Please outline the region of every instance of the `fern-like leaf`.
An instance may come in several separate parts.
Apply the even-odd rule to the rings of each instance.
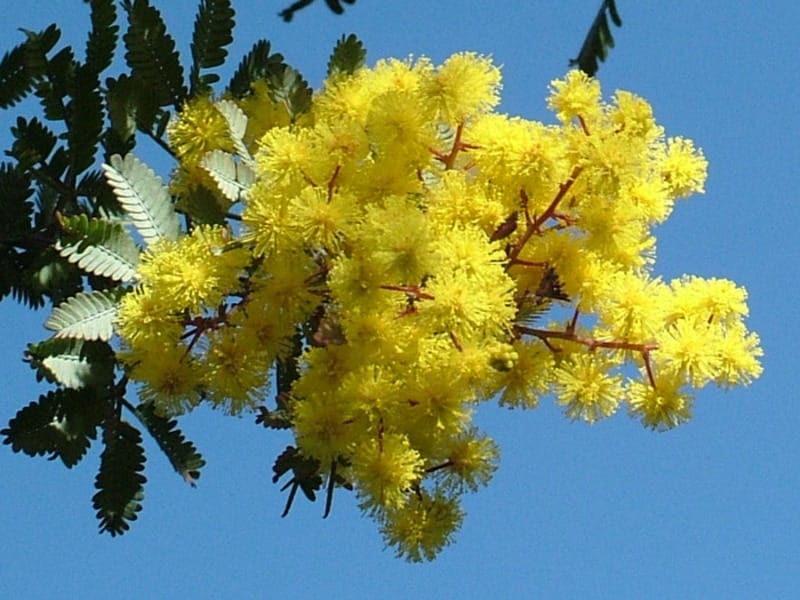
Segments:
[[[281,489],[290,489],[284,511],[281,516],[285,517],[289,513],[295,496],[299,488],[309,500],[313,502],[316,498],[316,491],[322,487],[322,478],[319,472],[320,462],[316,459],[302,455],[296,447],[288,446],[277,458],[273,466],[273,482],[277,483],[280,478],[291,471],[292,477]]]
[[[311,107],[312,91],[310,87],[297,70],[285,64],[280,72],[273,74],[269,77],[269,88],[273,99],[284,104],[290,116],[295,119],[300,115],[308,111]]]
[[[340,74],[350,74],[364,65],[366,57],[366,50],[363,44],[353,33],[347,36],[343,35],[337,43],[328,62],[327,71],[328,77],[333,77]]]
[[[215,150],[205,155],[200,164],[209,174],[216,183],[223,195],[231,202],[236,202],[242,198],[255,180],[255,175],[252,169],[243,162],[237,162],[232,155],[221,150]]]
[[[251,167],[253,164],[253,160],[243,140],[246,132],[248,119],[245,113],[235,102],[228,100],[222,100],[215,103],[215,107],[220,114],[224,117],[227,123],[230,136],[234,144],[235,150],[239,157]]]
[[[95,290],[87,292],[82,292],[70,298],[55,308],[45,323],[45,328],[55,331],[57,338],[65,338],[108,341],[113,336],[113,322],[116,315],[116,306],[119,294],[102,291]]]
[[[227,222],[226,217],[230,204],[226,199],[220,197],[219,193],[204,186],[195,186],[181,194],[178,203],[179,209],[189,217],[196,224],[210,224],[223,225]]]
[[[56,245],[59,253],[71,263],[75,264],[88,273],[123,282],[132,281],[136,276],[136,269],[139,259],[139,251],[132,237],[121,225],[101,219],[89,219],[84,213],[75,217],[62,219],[62,226],[65,232],[66,245],[62,242]]]
[[[117,13],[115,0],[90,0],[91,18],[92,27],[87,40],[86,49],[86,59],[85,64],[86,68],[97,74],[101,73],[111,64],[116,46],[119,27],[116,23]]]
[[[68,469],[75,466],[85,454],[92,440],[96,439],[96,430],[102,419],[103,413],[103,403],[73,390],[60,389],[51,391],[19,410],[14,418],[9,421],[8,427],[0,431],[0,435],[6,436],[3,443],[10,446],[14,452],[22,452],[30,457],[47,455],[50,460],[59,458]]]
[[[15,139],[8,154],[17,160],[21,168],[26,169],[41,164],[50,156],[57,141],[56,135],[35,117],[29,121],[21,116],[17,118],[16,126],[11,128],[11,132]]]
[[[278,72],[282,69],[283,61],[283,56],[278,53],[270,54],[270,43],[266,40],[259,40],[243,58],[228,85],[228,89],[235,98],[243,98],[251,93],[251,87],[254,82],[266,78],[269,74]]]
[[[145,242],[149,244],[161,239],[176,240],[179,232],[179,222],[167,189],[160,178],[148,167],[131,154],[127,154],[124,159],[118,155],[111,156],[110,165],[103,165],[107,180],[121,205],[130,217]]]
[[[73,175],[77,175],[93,165],[103,129],[105,114],[97,73],[90,69],[81,66],[76,72],[69,89],[70,99],[66,106],[70,162],[70,170]]]
[[[200,469],[205,465],[205,461],[192,442],[186,440],[180,430],[176,428],[176,421],[165,418],[156,413],[152,403],[142,403],[134,409],[136,415],[157,443],[166,456],[177,473],[183,477],[186,482],[194,486],[200,475]]]
[[[142,509],[143,489],[146,479],[142,473],[144,469],[145,455],[141,444],[142,440],[140,432],[123,420],[106,426],[104,436],[105,449],[101,457],[100,468],[94,485],[98,491],[93,497],[93,506],[97,511],[96,515],[100,522],[99,529],[101,533],[107,532],[114,536],[122,534],[130,528],[129,522],[137,520],[137,513]]]
[[[148,93],[155,98],[158,106],[166,106],[171,105],[177,108],[186,96],[186,90],[183,80],[183,71],[175,45],[174,39],[168,34],[160,12],[149,4],[148,0],[124,0],[122,4],[128,15],[129,27],[123,37],[126,49],[125,59],[135,79],[148,89]]]
[[[52,383],[58,383],[69,389],[95,388],[102,389],[112,383],[115,363],[115,354],[106,342],[54,337],[39,343],[29,344],[25,354],[25,359],[36,372],[37,380],[45,379]]]
[[[235,12],[232,7],[230,0],[201,0],[194,26],[191,48],[193,63],[190,74],[190,81],[193,95],[199,91],[209,89],[211,85],[219,80],[219,76],[214,73],[200,75],[201,70],[222,66],[227,56],[226,48],[233,40],[232,32],[235,24],[234,18]]]
[[[598,68],[598,61],[605,61],[609,49],[614,47],[614,39],[609,26],[607,12],[616,27],[622,27],[622,21],[615,5],[615,0],[604,0],[585,38],[577,58],[570,60],[570,67],[577,67],[589,76],[594,76]]]

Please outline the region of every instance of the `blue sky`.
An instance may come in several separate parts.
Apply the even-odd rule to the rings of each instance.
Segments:
[[[750,290],[750,327],[760,333],[765,353],[763,377],[749,388],[723,392],[707,388],[698,395],[692,422],[668,433],[652,433],[622,414],[591,426],[567,421],[548,399],[533,412],[506,411],[489,404],[480,407],[478,421],[502,448],[502,463],[490,486],[464,500],[468,515],[456,541],[432,564],[405,564],[384,548],[373,522],[362,518],[350,495],[338,493],[331,517],[322,520],[322,506],[298,500],[288,519],[279,518],[285,498],[270,481],[272,460],[290,438],[255,426],[251,417],[231,418],[203,409],[182,420],[182,429],[199,447],[208,462],[196,490],[186,485],[149,441],[145,507],[129,533],[117,539],[98,535],[91,499],[99,452],[94,451],[70,472],[58,462],[30,459],[0,447],[0,528],[6,541],[0,551],[0,596],[29,598],[444,598],[796,598],[800,564],[800,486],[796,366],[798,270],[798,200],[800,47],[797,42],[800,5],[791,0],[763,3],[677,0],[662,2],[617,1],[625,26],[613,32],[618,45],[598,74],[607,94],[620,87],[647,97],[668,134],[690,137],[703,148],[710,164],[706,194],[683,202],[660,230],[656,271],[669,278],[686,273],[731,278]],[[238,23],[229,71],[257,38],[266,38],[317,86],[334,42],[343,33],[356,32],[367,45],[369,62],[385,56],[427,55],[438,62],[460,49],[492,54],[504,73],[503,112],[549,121],[544,102],[549,81],[564,74],[599,4],[599,0],[563,0],[559,2],[371,2],[360,0],[336,18],[319,1],[287,26],[274,15],[290,0],[236,1]],[[45,338],[46,312],[31,313],[7,300],[0,305],[4,334],[0,357],[4,392],[0,401],[0,423],[42,392],[20,358],[26,342]],[[89,10],[78,0],[44,0],[16,10],[0,24],[2,51],[23,40],[16,28],[40,29],[58,19],[68,40],[81,50]],[[174,0],[163,12],[186,58],[196,2]],[[5,147],[15,112],[0,114],[0,139]]]

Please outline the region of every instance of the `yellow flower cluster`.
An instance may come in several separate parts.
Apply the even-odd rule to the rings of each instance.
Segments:
[[[413,561],[433,557],[451,538],[463,518],[457,495],[487,483],[497,462],[497,447],[470,424],[476,402],[496,397],[503,405],[530,407],[551,392],[569,417],[594,422],[625,406],[649,428],[670,428],[690,418],[691,390],[712,382],[724,387],[748,383],[761,372],[759,338],[745,329],[746,292],[729,281],[688,277],[667,283],[652,275],[655,245],[651,229],[669,216],[674,200],[703,189],[707,162],[689,140],[665,137],[645,100],[621,91],[605,104],[598,82],[576,71],[553,83],[549,103],[561,124],[547,125],[492,112],[499,101],[500,72],[487,58],[464,52],[435,67],[429,60],[390,60],[329,79],[313,99],[311,113],[292,123],[261,87],[238,105],[249,121],[246,136],[236,141],[207,98],[189,104],[171,130],[175,152],[185,164],[176,177],[192,179],[204,152],[246,147],[256,178],[245,194],[239,227],[198,227],[179,241],[150,247],[140,268],[140,288],[125,297],[118,317],[131,377],[143,382],[143,394],[164,412],[180,412],[205,397],[235,413],[263,400],[270,364],[289,356],[292,337],[302,331],[303,347],[288,404],[299,451],[353,485],[364,511],[379,521],[387,542]],[[546,314],[562,323],[539,324]],[[196,185],[213,185],[198,175]]]

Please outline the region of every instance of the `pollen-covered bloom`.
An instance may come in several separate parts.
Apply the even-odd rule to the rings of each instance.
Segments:
[[[623,403],[647,428],[668,429],[689,420],[694,390],[712,383],[724,388],[751,382],[761,374],[759,336],[747,329],[747,291],[728,280],[686,276],[668,283],[657,275],[654,228],[669,216],[677,199],[703,190],[708,166],[701,150],[685,137],[668,137],[645,99],[623,91],[604,101],[600,82],[576,70],[551,83],[547,104],[556,115],[549,124],[499,113],[501,73],[488,57],[464,51],[437,65],[427,58],[391,59],[329,77],[311,98],[308,112],[296,115],[262,79],[243,98],[214,102],[209,96],[190,100],[169,128],[170,143],[179,161],[170,189],[191,192],[179,204],[191,225],[185,236],[149,245],[139,265],[134,289],[122,299],[116,319],[128,376],[139,383],[142,396],[167,415],[189,410],[202,400],[235,415],[271,401],[269,383],[277,378],[282,423],[290,425],[298,453],[320,468],[308,479],[356,490],[362,510],[377,521],[389,545],[409,560],[431,559],[450,541],[463,516],[458,497],[488,482],[499,460],[496,444],[472,424],[480,403],[496,397],[503,406],[533,408],[550,394],[569,417],[591,423],[614,414]],[[192,212],[201,203],[223,209],[207,221]],[[218,171],[203,168],[211,152]]]

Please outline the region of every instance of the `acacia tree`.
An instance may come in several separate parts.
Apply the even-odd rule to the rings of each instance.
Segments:
[[[666,283],[655,275],[652,227],[667,218],[675,200],[702,190],[707,162],[689,139],[666,137],[645,100],[624,91],[605,102],[593,74],[612,42],[608,19],[621,24],[613,1],[603,2],[574,65],[580,67],[553,84],[549,103],[560,124],[550,126],[497,114],[500,73],[489,59],[470,53],[456,54],[442,64],[390,60],[365,67],[365,49],[355,36],[342,37],[329,59],[327,79],[317,93],[263,40],[256,42],[224,88],[215,90],[234,27],[234,10],[228,0],[201,0],[191,42],[191,67],[184,69],[159,11],[145,0],[123,0],[126,72],[100,78],[111,67],[119,30],[114,0],[90,2],[91,26],[83,62],[67,46],[58,50],[59,28],[31,33],[0,62],[0,107],[9,108],[31,93],[40,99],[43,119],[17,117],[8,161],[0,165],[2,292],[34,308],[52,304],[49,339],[28,345],[24,360],[55,388],[19,410],[2,433],[12,450],[76,465],[100,432],[103,448],[93,501],[102,532],[121,535],[140,511],[145,479],[141,429],[153,437],[179,474],[194,484],[204,463],[200,454],[176,427],[176,418],[204,401],[235,415],[250,410],[266,428],[291,430],[295,440],[274,461],[274,479],[287,481],[286,515],[298,490],[311,500],[324,489],[326,516],[336,488],[351,489],[398,554],[413,560],[431,559],[450,539],[462,519],[458,496],[488,483],[499,455],[491,439],[471,424],[472,409],[482,400],[531,409],[548,393],[564,406],[566,416],[592,422],[625,407],[648,428],[668,429],[690,418],[693,388],[746,384],[760,373],[758,337],[744,327],[746,291],[729,281],[689,277]],[[133,153],[141,135],[152,140],[173,158],[176,166],[167,185]],[[310,2],[297,2],[282,13],[285,19]]]

